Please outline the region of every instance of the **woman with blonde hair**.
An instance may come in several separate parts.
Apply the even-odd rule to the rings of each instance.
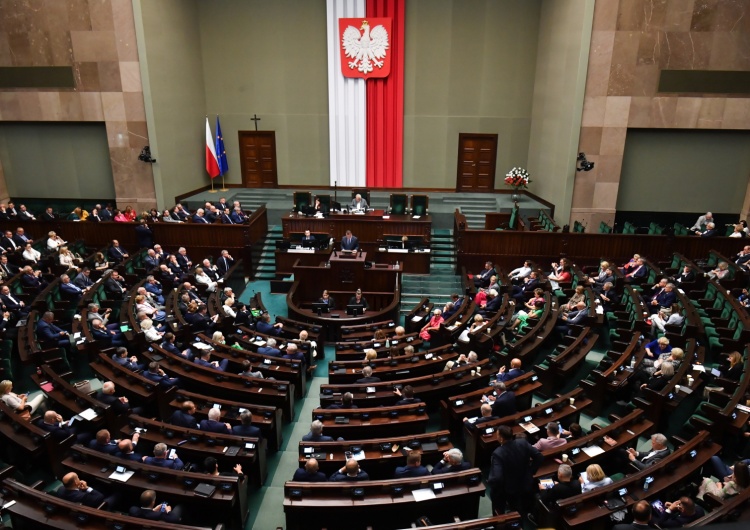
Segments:
[[[378,358],[377,351],[373,349],[368,349],[364,351],[365,355],[365,356],[363,364],[368,364],[372,361],[373,361]]]
[[[153,327],[153,321],[147,318],[140,322],[140,326],[143,332],[144,332],[144,336],[148,342],[154,342],[162,340],[163,333],[158,331],[157,329]]]
[[[27,394],[17,394],[12,391],[13,383],[9,380],[3,380],[0,384],[0,398],[7,406],[18,414],[23,416],[28,420],[45,401],[45,397],[43,393],[38,394],[35,398],[29,400]]]
[[[587,467],[585,472],[581,474],[580,478],[582,494],[594,489],[614,483],[612,479],[606,476],[600,465],[596,464],[592,464]]]
[[[74,269],[80,272],[80,268],[75,265],[76,258],[73,253],[69,250],[67,246],[60,246],[58,253],[59,264],[65,266],[69,269]]]
[[[57,250],[60,247],[67,244],[61,237],[57,235],[55,231],[50,231],[48,234],[47,246],[48,250],[53,251]]]

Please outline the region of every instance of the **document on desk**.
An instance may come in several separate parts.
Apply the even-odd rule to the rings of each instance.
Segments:
[[[582,448],[582,451],[588,455],[589,457],[593,457],[598,455],[604,453],[604,451],[601,447],[597,446],[588,446],[590,447],[586,447]]]
[[[82,418],[88,421],[90,421],[97,417],[97,413],[91,408],[89,408],[77,414]]]
[[[414,322],[418,322],[420,321],[425,317],[419,316],[415,316],[411,319],[413,323]]]
[[[111,474],[108,478],[114,480],[122,482],[126,482],[134,475],[134,471],[128,470],[120,474],[116,471]]]
[[[416,489],[411,492],[416,502],[419,502],[427,500],[435,499],[436,497],[434,491],[430,488],[423,488],[419,489]]]
[[[535,433],[540,431],[539,427],[537,427],[534,423],[530,422],[526,422],[528,423],[523,423],[519,425],[527,432],[530,433]]]
[[[353,454],[352,457],[354,459],[358,461],[366,459],[365,452],[362,450],[358,452]]]

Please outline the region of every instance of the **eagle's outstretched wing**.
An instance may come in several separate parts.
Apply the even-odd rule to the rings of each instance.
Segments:
[[[342,41],[346,57],[359,58],[362,52],[361,43],[360,45],[361,33],[356,28],[350,25],[344,30]]]
[[[381,59],[385,57],[387,48],[389,48],[388,35],[387,31],[383,25],[377,25],[370,31],[371,42],[369,47],[370,55],[373,59]]]

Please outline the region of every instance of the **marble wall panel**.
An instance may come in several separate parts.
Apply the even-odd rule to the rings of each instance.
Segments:
[[[571,221],[585,219],[592,221],[614,215],[627,128],[750,129],[750,97],[726,97],[714,94],[661,94],[657,92],[661,69],[680,69],[750,71],[750,2],[745,0],[605,0],[596,2],[579,149],[597,160],[595,170],[576,177],[571,209]],[[614,29],[610,58],[607,42]],[[602,71],[609,60],[610,68],[606,78]],[[745,204],[750,206],[750,186]],[[593,146],[599,140],[598,148]]]

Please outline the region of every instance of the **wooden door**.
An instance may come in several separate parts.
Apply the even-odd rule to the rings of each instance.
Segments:
[[[239,140],[241,167],[243,186],[250,188],[277,188],[277,169],[274,131],[239,131]]]
[[[456,191],[492,191],[494,187],[498,134],[477,134],[459,133],[458,162]]]

